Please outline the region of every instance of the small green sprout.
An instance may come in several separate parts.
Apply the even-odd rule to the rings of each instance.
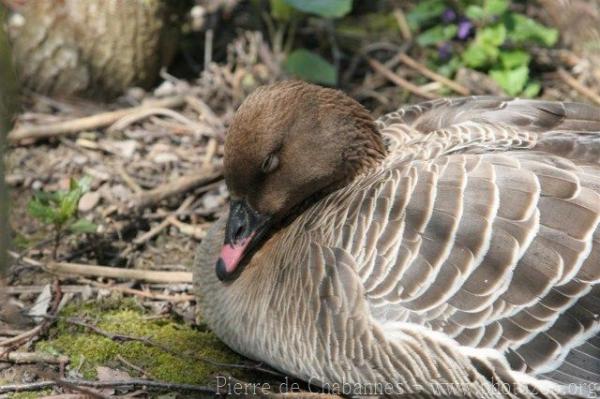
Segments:
[[[81,198],[90,188],[91,179],[87,176],[78,181],[73,179],[70,180],[69,191],[61,190],[53,192],[44,192],[38,191],[30,201],[27,208],[30,215],[45,224],[53,227],[54,235],[53,259],[56,259],[57,251],[61,239],[66,232],[74,234],[95,233],[97,229],[97,225],[83,218],[78,218],[78,205]]]

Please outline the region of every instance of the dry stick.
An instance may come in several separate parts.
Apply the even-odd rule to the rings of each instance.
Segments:
[[[186,211],[192,203],[195,197],[192,196],[188,196],[183,202],[176,211],[169,216],[165,217],[163,221],[132,241],[134,245],[129,246],[122,252],[121,257],[125,257],[129,255],[136,247],[141,245],[145,243],[162,232],[165,228],[172,224],[171,218],[176,218],[176,214]]]
[[[21,334],[11,338],[1,341],[0,342],[0,347],[5,346],[9,346],[18,343],[38,334],[44,327],[44,323],[41,323],[33,328]]]
[[[174,295],[160,294],[152,292],[140,290],[135,289],[127,287],[115,286],[91,282],[91,284],[98,288],[121,292],[147,298],[167,301],[172,303],[193,301],[197,298],[193,295],[184,294]]]
[[[153,115],[159,115],[171,117],[184,125],[193,129],[198,129],[198,125],[179,113],[170,109],[162,107],[149,107],[144,109],[140,109],[130,113],[117,121],[108,128],[106,132],[111,132],[123,130],[130,125],[140,120],[145,119]]]
[[[567,71],[560,67],[557,72],[560,78],[567,84],[581,94],[598,104],[600,104],[600,96],[592,90],[588,88],[583,85],[572,76]]]
[[[400,8],[396,8],[393,13],[399,27],[402,35],[404,39],[408,41],[412,40],[412,33],[409,26],[404,13]]]
[[[195,225],[184,223],[180,221],[174,216],[169,216],[167,219],[168,223],[172,225],[178,229],[180,233],[198,240],[205,238],[206,234],[206,230],[199,225]]]
[[[14,144],[26,139],[34,140],[52,137],[105,127],[132,113],[136,113],[150,108],[163,107],[167,108],[180,106],[184,104],[184,96],[174,96],[146,103],[142,105],[135,107],[102,113],[86,117],[65,121],[47,125],[25,126],[21,126],[14,129],[8,134],[8,142]]]
[[[140,236],[135,238],[132,244],[139,245],[143,244],[157,235],[165,228],[171,224],[170,219],[171,217],[175,218],[177,214],[184,212],[189,208],[194,200],[194,196],[190,196],[186,198],[175,212],[169,216],[166,217],[161,223]]]
[[[0,387],[0,394],[14,392],[41,390],[59,385],[59,386],[101,388],[134,387],[144,387],[152,389],[185,391],[206,393],[217,394],[215,390],[207,386],[173,383],[153,380],[141,379],[134,379],[107,381],[94,381],[71,379],[58,379],[55,381],[43,381],[27,384],[4,385]]]
[[[129,188],[131,188],[134,193],[138,194],[144,191],[126,171],[124,167],[121,163],[117,163],[115,166],[116,171]]]
[[[456,92],[462,95],[466,96],[470,95],[470,90],[464,86],[441,75],[432,71],[424,65],[418,62],[411,57],[401,52],[398,56],[400,61],[425,76],[450,88]]]
[[[44,267],[47,271],[58,274],[63,274],[69,276],[83,276],[102,277],[118,279],[123,279],[143,281],[151,283],[192,283],[192,272],[179,272],[157,271],[133,269],[127,269],[110,267],[79,264],[62,262],[50,262]]]
[[[440,97],[433,94],[423,91],[419,87],[404,79],[399,76],[379,62],[372,58],[368,58],[368,61],[371,67],[379,73],[397,85],[421,97],[428,99],[435,99]]]
[[[141,210],[147,207],[157,203],[164,199],[174,195],[192,190],[196,188],[222,179],[223,175],[222,170],[210,169],[204,172],[195,173],[191,175],[181,177],[174,181],[165,184],[151,190],[146,191],[135,196],[128,205],[129,209]]]
[[[130,368],[140,373],[142,377],[148,377],[152,378],[152,375],[140,367],[132,363],[123,357],[119,354],[117,354],[116,358],[125,365]]]
[[[174,303],[192,301],[196,299],[194,295],[184,294],[170,295],[157,293],[150,291],[145,291],[126,287],[103,284],[93,281],[85,281],[87,285],[65,285],[61,286],[62,293],[82,293],[88,290],[98,291],[100,289],[104,289],[121,292],[146,298],[168,301]],[[4,287],[7,295],[22,294],[24,293],[29,294],[39,293],[46,287],[40,284],[35,286]],[[0,335],[7,336],[14,336],[22,334],[27,331],[5,329],[0,331]]]
[[[0,357],[0,361],[6,361],[17,364],[41,363],[52,364],[64,364],[69,362],[69,358],[66,356],[60,356],[53,355],[49,353],[33,352],[10,352],[5,356]]]

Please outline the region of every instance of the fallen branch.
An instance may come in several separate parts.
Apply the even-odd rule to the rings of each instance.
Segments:
[[[57,356],[49,353],[35,352],[9,352],[4,356],[0,357],[0,361],[6,361],[17,364],[43,363],[50,364],[64,364],[69,362],[69,358],[66,356]]]
[[[192,272],[179,272],[159,271],[132,269],[127,269],[110,267],[79,264],[62,262],[50,262],[45,267],[46,270],[53,273],[71,276],[105,277],[106,278],[121,279],[143,281],[151,283],[192,283]]]
[[[33,328],[23,333],[18,335],[11,338],[0,341],[0,347],[4,346],[8,346],[12,345],[17,344],[34,336],[40,332],[45,327],[43,322]]]
[[[410,41],[412,40],[412,33],[409,26],[404,13],[400,8],[395,8],[393,12],[393,14],[397,22],[399,28],[402,35],[405,40]]]
[[[432,71],[426,66],[418,62],[411,57],[401,52],[398,56],[400,61],[425,76],[448,87],[454,91],[462,95],[466,96],[470,95],[470,90],[464,86],[441,75]]]
[[[25,140],[35,140],[69,134],[106,127],[116,122],[122,118],[133,113],[138,113],[147,109],[153,109],[157,107],[177,107],[183,105],[185,101],[183,96],[174,96],[146,103],[139,106],[107,112],[85,117],[46,125],[20,126],[14,129],[8,134],[7,139],[10,144],[15,144]]]
[[[120,380],[108,381],[94,381],[71,379],[61,379],[54,381],[42,381],[26,384],[4,385],[0,387],[0,394],[15,392],[34,391],[50,388],[57,386],[63,386],[67,385],[95,388],[105,388],[144,387],[150,389],[184,391],[217,394],[215,390],[207,386],[188,384],[173,383],[153,380],[141,379]]]
[[[129,294],[145,298],[167,301],[172,303],[193,301],[197,298],[193,295],[186,294],[172,295],[162,294],[146,291],[139,290],[131,288],[118,286],[114,286],[92,282],[95,289],[106,289],[110,290]]]
[[[132,199],[128,205],[128,209],[134,209],[138,211],[157,203],[171,196],[190,191],[199,187],[221,180],[223,176],[222,170],[209,169],[204,172],[195,173],[192,175],[180,177],[179,179],[165,184],[156,188],[138,194]]]
[[[424,91],[419,88],[419,87],[395,74],[394,72],[376,60],[369,57],[368,61],[370,65],[374,70],[382,75],[392,82],[401,87],[421,97],[428,99],[435,99],[440,97]]]
[[[557,70],[559,76],[565,83],[578,92],[589,99],[598,104],[600,104],[600,96],[595,92],[582,84],[577,80],[570,74],[565,70],[562,67]]]

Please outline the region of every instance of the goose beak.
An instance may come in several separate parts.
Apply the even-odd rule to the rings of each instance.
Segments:
[[[263,236],[268,229],[271,220],[270,216],[261,214],[256,211],[244,200],[231,200],[229,215],[226,227],[224,243],[218,260],[216,264],[216,273],[218,278],[222,281],[231,280],[233,276],[238,274],[236,272],[240,263],[246,254],[253,249]]]

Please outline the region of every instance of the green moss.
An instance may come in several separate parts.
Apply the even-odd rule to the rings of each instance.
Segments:
[[[11,399],[34,399],[46,397],[52,393],[52,390],[48,389],[46,390],[36,391],[20,392],[14,393],[7,396]]]
[[[63,354],[70,357],[72,368],[81,365],[80,371],[84,377],[90,379],[96,377],[96,365],[124,368],[118,359],[118,355],[142,369],[154,378],[172,382],[202,384],[214,382],[213,375],[218,372],[225,372],[241,377],[239,370],[218,367],[199,359],[204,358],[221,363],[239,363],[244,360],[221,343],[213,333],[198,330],[170,319],[151,319],[145,316],[143,310],[132,300],[119,300],[113,299],[69,305],[60,313],[62,317],[50,334],[50,339],[37,343],[37,350]],[[66,322],[66,317],[75,317],[84,318],[106,332],[145,338],[170,350],[168,351],[136,341],[119,342]],[[135,370],[128,370],[132,376],[137,376]]]

